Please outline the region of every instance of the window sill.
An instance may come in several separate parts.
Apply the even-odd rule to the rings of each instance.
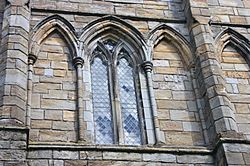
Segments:
[[[88,145],[81,143],[72,143],[52,142],[29,142],[28,149],[48,149],[53,150],[51,149],[64,150],[83,150],[102,151],[123,152],[127,152],[148,153],[167,153],[184,154],[182,153],[189,154],[211,154],[212,150],[208,149],[207,147],[197,146],[176,147],[170,146],[159,146],[161,147],[146,145],[135,146],[121,145]]]

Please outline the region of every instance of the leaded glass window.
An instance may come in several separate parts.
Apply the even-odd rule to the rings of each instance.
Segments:
[[[129,53],[121,43],[118,47],[116,41],[109,39],[102,42],[97,48],[100,47],[106,54],[100,52],[96,53],[96,50],[93,54],[94,57],[91,64],[92,94],[94,122],[95,126],[95,144],[114,144],[137,145],[142,144],[142,137],[141,114],[139,114],[140,108],[138,97],[138,89],[135,78],[138,76],[135,66],[136,66]],[[106,66],[101,57],[97,55],[101,54],[107,59]],[[119,48],[120,45],[123,48]]]
[[[121,111],[122,119],[122,123],[124,138],[124,144],[133,144],[131,145],[141,144],[141,135],[138,116],[137,107],[136,97],[134,84],[133,69],[125,58],[121,58],[123,59],[120,59],[117,67],[118,71],[117,70],[118,76],[119,87],[120,99]]]
[[[103,62],[103,60],[98,57],[96,57],[91,65],[91,69],[92,89],[92,96],[94,113],[95,135],[95,142],[98,144],[112,144],[114,143],[113,136],[114,136],[113,131],[113,124],[111,106],[109,93],[109,89],[108,76],[107,67]]]

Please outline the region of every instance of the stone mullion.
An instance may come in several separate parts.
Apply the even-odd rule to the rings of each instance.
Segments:
[[[2,40],[1,45],[3,58],[7,60],[2,63],[2,77],[4,77],[4,82],[0,83],[3,89],[2,111],[3,109],[4,111],[2,115],[2,119],[5,119],[4,125],[8,125],[8,124],[12,125],[16,124],[25,126],[25,121],[27,98],[27,86],[28,48],[29,28],[30,10],[27,5],[28,0],[19,0],[21,1],[13,0],[8,0],[7,5],[4,12],[4,20],[2,21],[7,24],[3,24],[2,31]]]
[[[84,113],[83,96],[83,90],[84,92],[83,83],[83,79],[82,70],[83,64],[84,62],[82,58],[78,57],[77,56],[74,60],[74,65],[77,71],[77,90],[77,110],[78,108],[77,112],[78,128],[78,141],[83,141],[85,140],[84,133],[85,128],[84,125]]]
[[[30,128],[31,122],[31,109],[32,99],[32,95],[33,79],[32,81],[33,75],[33,66],[37,59],[37,57],[35,55],[29,54],[28,61],[28,75],[27,96],[27,100],[26,117],[26,127]]]
[[[207,108],[210,110],[204,110],[211,112],[205,114],[209,115],[205,117],[207,122],[212,121],[210,124],[213,126],[206,126],[209,128],[211,127],[215,129],[210,131],[210,139],[214,140],[219,134],[226,132],[232,131],[236,132],[238,131],[237,126],[234,115],[234,108],[228,98],[227,93],[225,90],[225,83],[223,79],[220,65],[218,59],[220,55],[216,55],[214,49],[212,42],[213,40],[209,33],[204,30],[210,28],[205,25],[196,25],[192,30],[195,38],[197,53],[198,57],[197,66],[200,66],[201,73],[200,71],[199,79],[202,80],[200,86],[200,90],[207,103]],[[213,131],[215,132],[213,135]]]
[[[146,80],[148,88],[149,101],[150,103],[151,109],[151,113],[153,118],[152,123],[154,127],[155,140],[155,144],[161,144],[165,142],[161,137],[160,133],[160,129],[158,117],[157,112],[157,108],[155,99],[154,94],[153,86],[152,75],[153,66],[152,62],[148,61],[147,61],[143,63],[143,67],[146,74]]]

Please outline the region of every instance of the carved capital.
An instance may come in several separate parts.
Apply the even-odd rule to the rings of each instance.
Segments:
[[[84,62],[84,60],[80,57],[76,57],[73,59],[73,63],[75,67],[76,67],[80,66],[82,69]]]
[[[37,58],[38,57],[33,54],[29,54],[28,57],[28,64],[30,65],[34,65],[35,61],[36,63]]]
[[[153,68],[153,63],[149,61],[145,61],[142,65],[143,68],[145,72],[152,72]]]

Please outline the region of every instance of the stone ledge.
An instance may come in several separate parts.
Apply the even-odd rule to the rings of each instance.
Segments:
[[[78,143],[71,143],[41,142],[30,142],[28,146],[28,149],[32,150],[39,149],[43,149],[72,150],[70,151],[77,150],[83,150],[98,151],[102,151],[123,152],[135,152],[142,153],[140,152],[147,153],[161,153],[182,154],[193,154],[208,155],[212,154],[213,150],[211,150],[205,147],[177,147],[163,146],[159,147],[141,146],[123,146],[119,145],[115,146],[116,145],[111,146],[95,145],[89,145]]]
[[[104,13],[106,14],[98,13],[81,12],[75,11],[70,11],[54,9],[50,9],[42,8],[32,7],[31,10],[33,12],[41,12],[57,14],[68,14],[84,16],[105,16],[110,15],[110,13]],[[139,21],[155,21],[168,23],[172,23],[185,24],[186,22],[186,20],[180,19],[167,19],[163,17],[159,18],[152,17],[148,17],[132,16],[128,16],[116,14],[112,14],[114,16],[121,17],[119,18],[125,19],[129,19]]]
[[[30,130],[26,127],[14,126],[6,126],[0,125],[0,130],[21,130],[28,131]]]

